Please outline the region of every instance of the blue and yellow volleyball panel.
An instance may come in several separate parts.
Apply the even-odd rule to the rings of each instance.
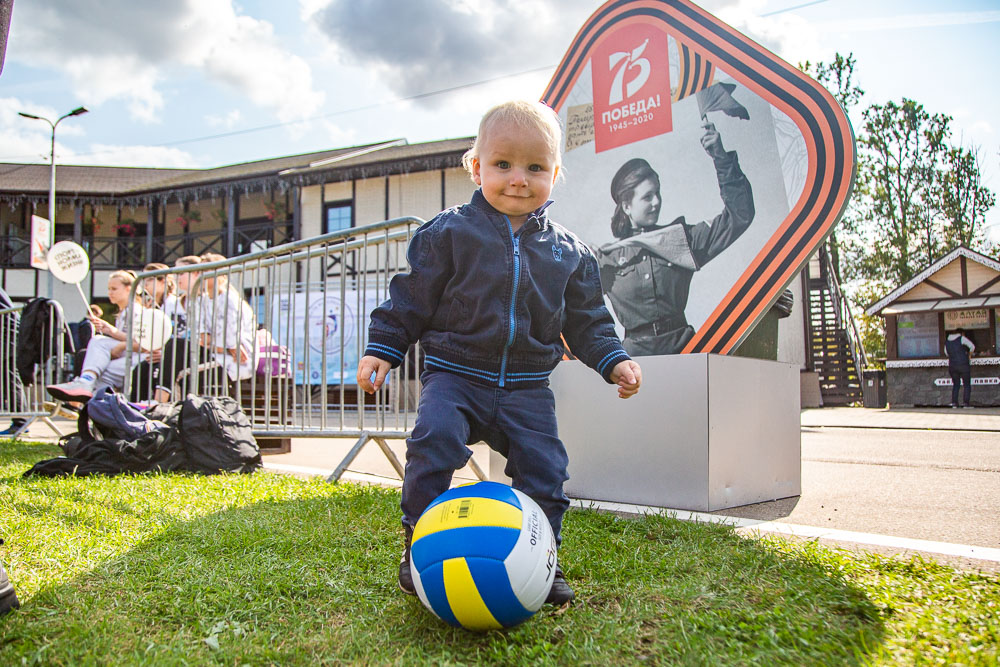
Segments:
[[[514,626],[531,617],[534,612],[521,605],[508,582],[506,570],[503,562],[495,559],[471,557],[449,559],[432,565],[421,573],[420,579],[426,603],[435,614],[451,625],[472,630],[488,630]]]
[[[482,482],[452,489],[432,502],[415,526],[411,546],[411,570],[418,596],[430,610],[449,624],[475,630],[487,630],[513,626],[529,618],[541,605],[551,583],[551,571],[555,561],[554,544],[545,515],[529,497],[504,485],[492,482]]]

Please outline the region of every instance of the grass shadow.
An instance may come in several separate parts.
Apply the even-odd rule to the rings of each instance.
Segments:
[[[631,518],[579,509],[567,514],[560,560],[579,597],[569,608],[544,608],[534,619],[506,633],[473,634],[446,626],[396,588],[395,573],[399,555],[398,491],[355,485],[327,485],[266,474],[204,478],[162,475],[82,480],[17,480],[15,491],[58,497],[60,487],[75,504],[98,504],[105,523],[78,522],[76,551],[91,552],[91,566],[68,577],[39,577],[36,589],[20,591],[24,608],[0,621],[0,651],[14,663],[74,664],[110,661],[131,664],[479,663],[484,664],[661,662],[675,664],[858,664],[883,640],[884,628],[881,608],[842,575],[816,561],[780,551],[764,542],[739,537],[729,527],[678,521],[664,517]],[[25,519],[16,531],[61,530],[57,517],[41,514]],[[228,499],[247,502],[197,515],[196,507]],[[59,543],[37,545],[39,559],[58,557]],[[20,570],[40,567],[21,553]],[[106,541],[125,545],[119,550],[100,551]],[[120,511],[104,505],[117,495]],[[14,545],[27,534],[13,534]]]

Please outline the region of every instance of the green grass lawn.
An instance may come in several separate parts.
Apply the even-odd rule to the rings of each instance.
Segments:
[[[684,522],[665,517],[626,518],[593,511],[572,511],[566,516],[561,562],[579,598],[567,608],[544,607],[533,619],[510,631],[477,635],[448,627],[395,587],[400,545],[398,491],[351,484],[334,485],[268,473],[240,476],[149,475],[111,478],[21,479],[33,462],[59,453],[55,446],[0,442],[0,557],[8,568],[24,607],[0,620],[0,663],[59,665],[102,664],[315,664],[319,663],[420,664],[870,664],[997,664],[1000,641],[1000,580],[995,576],[959,571],[925,560],[862,556],[809,543],[742,538],[728,527]]]

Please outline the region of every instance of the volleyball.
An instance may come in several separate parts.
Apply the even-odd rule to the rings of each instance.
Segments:
[[[416,591],[423,604],[434,614],[451,625],[477,631],[510,628],[530,618],[544,603],[553,582],[557,558],[555,541],[547,518],[538,505],[524,493],[497,482],[480,482],[450,489],[433,501],[419,518],[412,535],[410,569]]]

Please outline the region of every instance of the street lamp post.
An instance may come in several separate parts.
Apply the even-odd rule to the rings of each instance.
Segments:
[[[48,242],[49,248],[52,245],[55,225],[55,188],[56,176],[55,153],[55,137],[56,127],[63,119],[84,114],[89,111],[83,107],[79,107],[59,117],[54,123],[48,119],[40,116],[19,111],[20,116],[31,119],[43,120],[51,126],[50,180],[48,204],[48,209],[50,236]],[[52,277],[50,271],[48,277],[48,297],[52,298]]]

